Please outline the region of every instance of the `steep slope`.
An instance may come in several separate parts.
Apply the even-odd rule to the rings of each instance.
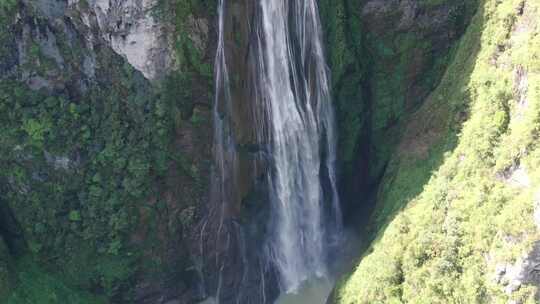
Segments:
[[[511,300],[515,303],[533,303],[538,283],[538,241],[540,236],[536,222],[540,200],[540,152],[538,141],[540,128],[540,3],[532,0],[517,0],[507,1],[483,0],[464,37],[460,40],[451,63],[437,89],[429,95],[426,102],[406,123],[404,136],[386,171],[377,199],[376,211],[371,222],[376,236],[353,273],[339,284],[333,295],[333,303],[506,303]]]
[[[357,217],[367,216],[372,206],[372,199],[390,158],[397,145],[402,134],[402,122],[421,105],[425,98],[438,84],[451,58],[452,48],[463,33],[477,6],[476,1],[433,1],[410,0],[403,1],[389,0],[341,0],[337,1],[323,0],[319,3],[326,34],[328,63],[332,71],[333,91],[339,129],[339,161],[341,165],[341,190],[347,222],[358,221]]]
[[[211,135],[210,109],[213,55],[215,46],[211,44],[214,5],[206,1],[40,1],[1,0],[0,5],[0,235],[0,302],[15,303],[153,303],[175,299],[191,302],[198,296],[196,268],[189,247],[195,225],[207,196]]]

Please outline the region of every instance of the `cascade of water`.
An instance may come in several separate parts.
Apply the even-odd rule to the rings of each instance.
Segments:
[[[224,219],[227,205],[232,189],[227,189],[234,187],[234,184],[226,184],[232,180],[227,179],[227,175],[232,169],[234,165],[236,151],[228,120],[224,119],[220,114],[220,106],[226,109],[230,112],[232,105],[228,71],[225,53],[224,30],[225,0],[219,0],[218,7],[219,9],[218,14],[218,43],[215,61],[215,84],[214,129],[214,156],[216,169],[212,182],[212,199],[219,202],[217,210],[211,212],[218,212],[219,223],[218,225],[215,248],[219,248],[219,244],[224,227]],[[220,260],[219,254],[217,254],[215,263],[219,273],[217,283],[216,300],[219,304],[222,285],[222,273],[225,266],[224,261]],[[228,248],[230,240],[230,235],[227,234],[226,245]],[[201,244],[201,250],[205,247]],[[201,243],[203,236],[201,235]]]
[[[256,90],[254,117],[259,142],[266,144],[270,157],[270,168],[267,172],[271,209],[266,246],[268,259],[273,264],[279,275],[280,289],[285,292],[294,292],[309,278],[326,276],[328,248],[338,240],[341,229],[341,216],[335,178],[336,146],[335,124],[329,85],[329,75],[323,52],[321,27],[316,0],[259,0],[254,22],[253,51],[255,77],[251,80]],[[214,113],[217,178],[215,193],[225,197],[232,185],[225,183],[226,175],[233,170],[236,153],[229,124],[220,114],[220,109],[229,109],[233,107],[229,85],[229,77],[225,58],[224,29],[225,0],[219,0],[219,38],[215,64],[216,88],[216,97]],[[222,208],[226,208],[224,197]]]
[[[335,176],[335,137],[333,112],[329,87],[329,78],[323,52],[321,28],[316,0],[275,0],[260,2],[262,28],[258,32],[259,57],[262,76],[260,84],[266,115],[268,121],[273,169],[269,174],[269,183],[271,188],[272,216],[270,227],[271,234],[268,241],[269,255],[279,272],[281,289],[287,292],[295,291],[309,277],[324,277],[327,273],[326,262],[328,243],[334,241],[340,230],[341,221]]]

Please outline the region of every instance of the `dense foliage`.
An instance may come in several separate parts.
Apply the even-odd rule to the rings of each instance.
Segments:
[[[1,169],[0,178],[9,185],[2,198],[10,204],[24,230],[25,238],[31,252],[62,264],[65,276],[73,283],[89,288],[93,285],[104,286],[109,294],[115,293],[115,280],[125,280],[131,273],[130,262],[134,253],[125,249],[125,236],[136,224],[137,202],[152,195],[152,176],[163,174],[168,161],[167,150],[169,130],[165,108],[159,99],[137,94],[134,90],[122,96],[122,87],[109,91],[93,91],[81,100],[73,101],[61,96],[53,97],[30,91],[23,85],[10,81],[2,81],[0,85],[0,115],[2,123],[0,135],[1,151],[0,161]],[[93,270],[88,268],[88,264],[93,264]]]
[[[452,47],[463,33],[476,8],[476,1],[413,1],[409,2],[348,0],[338,1],[322,0],[319,5],[327,43],[326,56],[332,71],[332,87],[339,131],[339,141],[338,156],[342,194],[347,222],[365,219],[347,219],[352,216],[368,217],[377,187],[402,133],[402,122],[409,120],[409,115],[420,105],[439,82],[452,57]]]
[[[199,159],[206,155],[188,155],[177,147],[177,132],[195,129],[202,131],[193,135],[193,141],[210,141],[211,137],[197,138],[209,125],[195,105],[207,103],[211,84],[211,65],[200,49],[195,47],[187,19],[205,14],[206,2],[199,4],[192,1],[169,1],[175,8],[161,18],[177,28],[178,40],[175,45],[177,67],[158,81],[150,83],[124,60],[105,47],[90,50],[83,45],[84,40],[70,28],[59,30],[36,10],[12,0],[0,0],[0,70],[9,72],[0,76],[0,203],[9,207],[0,209],[0,220],[6,212],[15,217],[14,223],[0,223],[0,303],[96,303],[133,301],[135,280],[140,273],[172,275],[185,271],[186,264],[170,270],[158,253],[151,259],[142,258],[147,252],[169,246],[156,235],[163,235],[163,224],[178,240],[183,238],[181,230],[193,222],[194,208],[205,191],[206,181],[201,178]],[[171,187],[175,191],[181,215],[170,214],[164,196]],[[97,79],[83,79],[89,57],[95,60]],[[5,248],[5,235],[21,240],[25,248]],[[27,85],[30,77],[44,83],[46,87],[36,89]],[[50,45],[58,46],[62,64],[51,54]],[[18,55],[15,38],[27,49]],[[55,40],[38,40],[54,32]],[[26,21],[31,34],[21,35]],[[23,232],[15,235],[7,234],[5,229]],[[82,1],[81,11],[89,8]],[[172,222],[161,223],[162,217]]]
[[[352,275],[343,280],[336,292],[335,301],[341,303],[506,303],[510,300],[533,303],[534,288],[525,285],[508,291],[506,277],[497,279],[497,269],[505,265],[519,265],[531,250],[539,234],[532,215],[538,204],[538,186],[540,182],[540,150],[538,138],[540,134],[540,35],[537,21],[540,17],[540,5],[535,1],[506,1],[484,0],[466,33],[457,47],[453,61],[439,86],[430,96],[426,104],[412,117],[401,145],[389,168],[381,191],[374,223],[377,236]]]

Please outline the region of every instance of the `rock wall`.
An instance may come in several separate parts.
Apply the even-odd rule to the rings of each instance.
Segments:
[[[171,34],[163,23],[153,16],[152,11],[157,6],[158,0],[132,0],[124,1],[92,0],[88,1],[89,11],[82,17],[88,27],[97,26],[104,40],[108,42],[114,51],[124,57],[134,68],[143,73],[146,78],[153,79],[166,75],[168,71],[174,68],[174,52]]]
[[[218,298],[221,303],[272,303],[277,296],[278,290],[275,274],[265,255],[264,244],[269,211],[268,186],[266,182],[268,150],[266,140],[259,137],[261,131],[256,128],[262,120],[261,89],[256,87],[258,52],[255,37],[260,22],[259,9],[254,1],[243,0],[241,1],[226,1],[224,6],[223,27],[224,59],[226,63],[229,82],[218,84],[229,88],[222,88],[216,92],[219,104],[215,118],[221,126],[215,136],[223,137],[215,141],[215,162],[211,200],[206,213],[207,215],[200,224],[201,238],[197,248],[202,257],[202,265],[208,294]]]
[[[207,199],[210,169],[212,70],[214,54],[214,6],[206,0],[196,4],[186,1],[159,2],[134,1],[9,1],[0,5],[0,110],[2,150],[0,160],[2,186],[0,216],[0,235],[10,244],[11,238],[4,219],[10,213],[21,230],[20,249],[10,251],[11,259],[18,261],[10,272],[14,283],[8,294],[10,301],[37,302],[55,292],[76,303],[163,303],[173,300],[191,304],[200,298],[198,276],[189,243],[201,230],[194,231]]]
[[[428,94],[436,87],[452,57],[452,48],[463,33],[476,7],[474,1],[439,1],[435,3],[423,1],[382,1],[345,0],[341,1],[320,1],[321,13],[325,27],[329,65],[332,70],[334,98],[336,104],[340,134],[341,190],[349,220],[365,221],[369,216],[377,191],[377,187],[402,134],[403,124],[412,112],[420,106]]]

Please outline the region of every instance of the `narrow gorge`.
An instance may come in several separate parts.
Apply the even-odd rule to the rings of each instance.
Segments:
[[[540,148],[540,1],[533,0],[0,0],[0,304],[115,304],[227,304],[536,303],[540,302]]]

